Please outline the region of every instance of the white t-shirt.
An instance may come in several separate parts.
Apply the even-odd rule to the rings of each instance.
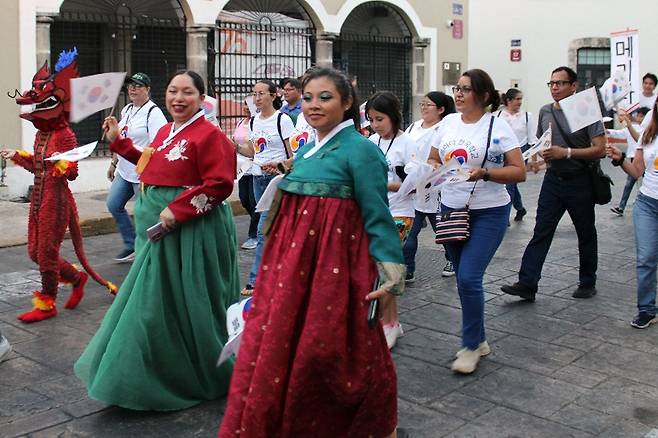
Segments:
[[[638,145],[638,149],[642,147],[645,166],[645,171],[643,177],[643,181],[640,190],[641,193],[654,199],[658,200],[658,137],[652,142],[646,146]]]
[[[301,147],[316,139],[316,132],[314,128],[308,124],[305,118],[303,113],[299,113],[295,127],[294,131],[290,138],[290,146],[294,156]]]
[[[431,149],[431,140],[438,129],[440,121],[430,127],[426,128],[422,127],[423,120],[421,119],[409,126],[405,132],[416,142],[417,148],[416,158],[420,161],[426,162],[429,157]],[[437,213],[439,206],[439,188],[433,186],[423,198],[415,194],[413,196],[415,210],[426,213]]]
[[[608,137],[616,139],[625,140],[627,144],[627,149],[626,153],[627,157],[632,158],[634,157],[636,148],[637,148],[638,144],[632,136],[627,128],[618,129],[606,130]],[[640,125],[633,123],[632,127],[638,132],[642,131]]]
[[[444,163],[455,157],[462,163],[462,167],[469,170],[481,167],[487,144],[488,133],[490,122],[493,116],[493,124],[490,147],[485,165],[487,169],[504,167],[504,153],[520,147],[518,140],[507,122],[488,113],[484,115],[478,122],[469,124],[463,123],[461,113],[447,115],[442,121],[431,142],[432,146],[438,150],[440,158]],[[504,206],[510,202],[510,198],[504,184],[488,181],[478,180],[469,205],[471,209],[480,209]],[[442,187],[442,204],[452,208],[463,208],[469,200],[470,193],[474,186],[475,182],[466,181],[449,185]]]
[[[649,96],[646,96],[642,93],[640,93],[639,102],[639,107],[646,107],[650,109],[653,109],[655,101],[657,96],[655,93]]]
[[[289,139],[294,131],[294,126],[290,117],[283,113],[280,121],[281,137],[277,127],[277,122],[280,112],[276,111],[268,118],[264,119],[260,114],[256,116],[253,121],[253,129],[250,128],[250,139],[254,145],[254,164],[261,165],[270,162],[278,162],[286,160],[288,157],[281,136],[285,139]],[[263,175],[259,166],[253,166],[253,175]]]
[[[505,108],[494,113],[496,116],[503,119],[509,124],[516,136],[521,146],[534,144],[537,142],[536,131],[536,123],[533,121],[531,112],[520,111],[514,114],[510,113]]]
[[[120,120],[118,124],[121,136],[125,138],[128,137],[132,140],[134,146],[141,151],[152,142],[160,128],[168,123],[162,111],[153,101],[150,100],[140,107],[130,104],[126,105],[122,110]],[[136,166],[122,157],[118,156],[117,170],[119,174],[123,179],[132,183],[139,183],[139,177],[136,171]]]
[[[407,134],[403,132],[399,132],[392,140],[380,139],[379,134],[374,134],[368,138],[376,144],[377,144],[384,155],[388,166],[388,182],[402,182],[401,178],[396,174],[395,166],[404,166],[411,161],[412,157],[417,153],[417,146],[415,141]],[[411,194],[402,198],[395,196],[395,192],[388,191],[389,209],[393,217],[414,217],[415,215],[413,198]]]

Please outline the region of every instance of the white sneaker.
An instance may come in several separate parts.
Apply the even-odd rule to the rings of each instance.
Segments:
[[[1,362],[11,353],[12,349],[12,348],[8,341],[5,337],[0,335],[0,362]]]
[[[453,363],[451,369],[455,372],[463,374],[470,374],[474,372],[476,368],[481,356],[479,350],[472,350],[466,349],[461,353]]]
[[[450,277],[455,276],[455,272],[454,267],[451,261],[448,261],[444,267],[442,271],[442,277]]]
[[[256,248],[258,243],[257,239],[254,238],[250,238],[244,242],[241,246],[242,249],[248,250],[252,250]]]
[[[385,336],[389,350],[394,347],[398,338],[404,335],[403,330],[399,322],[393,325],[389,324],[383,326]]]
[[[491,353],[491,349],[487,341],[485,339],[485,341],[479,344],[477,350],[475,350],[479,352],[481,357],[487,356]],[[462,348],[456,353],[455,357],[457,358],[463,353],[468,350],[466,348]]]

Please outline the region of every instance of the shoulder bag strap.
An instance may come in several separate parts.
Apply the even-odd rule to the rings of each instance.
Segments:
[[[488,155],[488,151],[491,143],[492,130],[493,128],[494,118],[492,114],[488,131],[487,142],[483,159],[480,168],[484,168],[487,160]],[[475,190],[476,186],[479,180],[474,183],[472,190],[469,195],[469,198],[467,202],[466,207],[468,207]]]
[[[286,153],[286,158],[289,159],[290,157],[288,153],[288,151],[285,145],[285,139],[283,138],[281,126],[281,121],[283,114],[284,113],[279,112],[277,119],[277,130],[280,138],[284,147],[285,155]]]

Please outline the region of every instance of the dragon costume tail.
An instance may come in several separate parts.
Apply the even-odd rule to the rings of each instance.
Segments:
[[[94,270],[89,263],[84,252],[82,235],[76,206],[74,202],[70,204],[72,209],[69,221],[69,230],[75,253],[85,271],[98,283],[104,286],[115,296],[118,291],[118,287],[113,283],[105,279]]]

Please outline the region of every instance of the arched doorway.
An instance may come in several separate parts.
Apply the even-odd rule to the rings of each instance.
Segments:
[[[411,78],[412,34],[401,14],[392,6],[383,2],[369,2],[356,7],[348,16],[341,29],[340,35],[333,47],[334,66],[357,79],[359,99],[364,102],[373,92],[387,90],[395,93],[402,103],[405,125],[410,122],[411,114],[412,90]]]
[[[79,52],[78,67],[82,76],[112,71],[145,72],[152,80],[151,92],[153,100],[164,109],[164,92],[169,75],[186,65],[186,49],[185,16],[178,0],[65,0],[51,27],[51,66],[55,63],[60,51],[76,46]],[[80,145],[100,139],[101,122],[104,114],[98,113],[73,126]],[[121,95],[115,115],[126,101],[126,97]],[[101,156],[107,153],[107,149],[99,146],[96,153]]]
[[[209,38],[209,61],[209,76],[214,77],[214,85],[219,94],[219,107],[220,125],[225,132],[230,134],[241,117],[242,101],[249,94],[256,80],[265,79],[277,81],[286,77],[299,77],[315,62],[315,27],[309,15],[301,4],[295,0],[231,0],[218,17],[214,31]]]

